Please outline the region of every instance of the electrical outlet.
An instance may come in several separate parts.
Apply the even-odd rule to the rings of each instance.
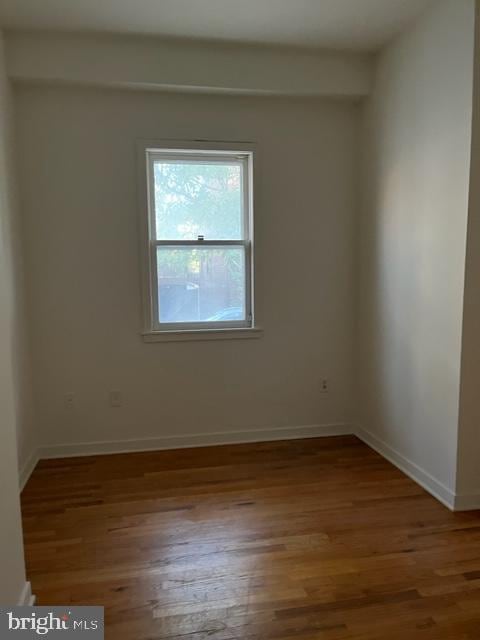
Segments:
[[[112,390],[109,394],[109,399],[111,408],[112,407],[120,407],[122,404],[122,395],[120,391],[116,391]]]
[[[324,378],[326,379],[322,379],[320,383],[320,392],[323,393],[328,393],[329,389],[329,383],[328,379]]]
[[[67,392],[65,395],[64,400],[66,408],[70,410],[74,410],[75,408],[75,394],[72,392]]]

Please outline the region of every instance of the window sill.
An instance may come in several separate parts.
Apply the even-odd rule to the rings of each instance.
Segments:
[[[200,341],[223,340],[248,339],[257,339],[263,337],[263,329],[255,328],[223,329],[170,331],[162,331],[144,332],[142,335],[143,341],[147,343],[162,342]]]

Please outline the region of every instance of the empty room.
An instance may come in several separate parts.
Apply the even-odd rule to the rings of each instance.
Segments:
[[[123,640],[480,640],[480,11],[473,0],[0,0],[0,639],[72,636]]]

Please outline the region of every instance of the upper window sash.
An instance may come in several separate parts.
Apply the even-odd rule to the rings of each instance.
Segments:
[[[251,179],[250,175],[253,152],[210,151],[178,150],[167,149],[163,150],[147,148],[147,182],[149,206],[149,238],[151,242],[169,242],[173,240],[181,242],[192,241],[180,237],[176,238],[161,238],[161,229],[157,229],[157,220],[155,194],[155,163],[162,163],[168,164],[217,165],[239,166],[240,170],[241,200],[241,218],[239,238],[230,237],[226,238],[205,237],[205,233],[199,233],[198,237],[203,235],[204,241],[249,240],[251,233],[250,227],[251,205],[251,197],[249,184]]]

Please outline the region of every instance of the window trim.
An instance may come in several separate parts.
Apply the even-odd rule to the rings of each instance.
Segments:
[[[142,140],[137,142],[141,248],[142,266],[143,328],[142,335],[146,342],[173,340],[192,340],[260,337],[262,331],[255,325],[254,306],[254,227],[253,223],[254,195],[254,181],[253,166],[255,159],[255,145],[250,143],[203,141]],[[220,157],[241,163],[243,170],[243,238],[235,240],[155,240],[154,195],[151,189],[154,162],[157,157],[168,158],[170,152],[172,160],[190,160],[196,163],[209,162]],[[242,246],[245,251],[245,303],[246,319],[242,321],[225,321],[190,323],[160,323],[158,319],[158,299],[156,270],[157,246],[202,246]]]

